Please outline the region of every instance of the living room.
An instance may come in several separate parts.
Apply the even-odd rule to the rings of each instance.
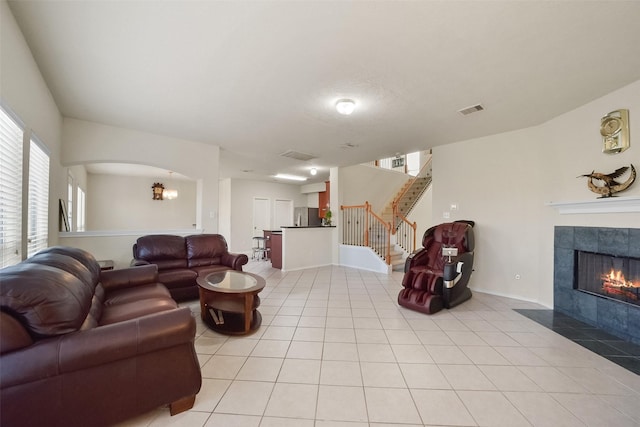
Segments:
[[[550,308],[554,307],[554,228],[560,226],[638,228],[640,184],[631,187],[619,196],[636,200],[635,211],[562,214],[551,202],[578,202],[609,203],[588,190],[586,179],[578,176],[594,171],[608,173],[630,164],[638,166],[640,158],[634,138],[640,131],[640,60],[632,48],[624,53],[623,65],[609,66],[595,52],[591,61],[571,64],[577,80],[584,74],[612,75],[598,80],[602,85],[576,89],[565,99],[549,98],[544,102],[522,105],[521,115],[526,116],[545,109],[549,118],[524,126],[510,126],[497,132],[487,129],[482,136],[464,138],[442,145],[426,143],[420,149],[433,149],[433,184],[431,196],[431,220],[435,223],[458,219],[470,219],[476,222],[476,260],[472,289],[480,293],[510,298]],[[38,66],[37,52],[32,52],[6,0],[0,3],[2,56],[0,89],[3,101],[50,149],[50,192],[49,245],[61,243],[58,231],[58,200],[65,198],[68,168],[85,163],[108,162],[150,164],[196,178],[202,191],[196,214],[197,228],[212,234],[226,228],[219,220],[221,192],[219,178],[221,147],[196,138],[172,136],[106,124],[65,116],[54,94],[57,89],[49,86]],[[613,155],[603,153],[600,120],[605,114],[620,109],[630,110],[631,147],[626,151]],[[534,86],[546,78],[550,87],[571,83],[553,81],[551,73],[543,74],[537,69],[535,57],[517,79],[522,87]],[[626,32],[625,41],[635,43],[640,36],[637,29],[621,25]],[[487,105],[487,111],[465,118],[474,122],[482,120],[480,114],[490,114],[492,105]],[[337,189],[332,205],[341,205],[344,197]],[[586,19],[594,33],[600,31],[590,14]],[[628,5],[628,16],[637,16],[634,6]],[[113,254],[97,253],[98,257],[112,258]],[[554,55],[571,55],[570,48]],[[341,166],[333,170],[339,180]],[[245,249],[232,243],[231,250]],[[599,33],[595,38],[608,38]]]
[[[476,268],[478,290],[540,303],[551,308],[553,304],[553,227],[557,225],[579,225],[633,227],[637,222],[637,213],[560,215],[545,203],[553,201],[583,201],[597,198],[588,190],[585,180],[576,177],[594,170],[608,173],[638,158],[633,147],[617,155],[603,155],[598,127],[601,117],[610,111],[622,108],[631,109],[630,134],[637,134],[638,121],[633,120],[633,107],[638,104],[640,85],[636,68],[629,68],[622,87],[606,92],[594,87],[589,94],[574,94],[577,98],[590,100],[570,111],[558,111],[551,119],[533,126],[433,147],[433,169],[432,216],[434,223],[456,203],[459,210],[450,213],[450,219],[474,219],[477,223],[479,259]],[[57,199],[63,199],[66,192],[67,166],[104,161],[161,165],[165,168],[196,178],[204,190],[197,212],[197,228],[212,232],[225,227],[217,222],[219,196],[218,171],[213,165],[219,164],[220,148],[211,144],[90,122],[63,116],[39,70],[7,4],[3,2],[3,57],[12,59],[2,61],[2,98],[51,150],[50,211],[57,211]],[[58,218],[52,214],[49,219],[49,244],[58,244]],[[638,185],[624,192],[624,196],[633,197],[640,194]],[[534,108],[557,110],[553,103]],[[336,197],[335,206],[343,203]]]

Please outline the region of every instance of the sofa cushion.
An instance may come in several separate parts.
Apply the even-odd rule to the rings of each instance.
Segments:
[[[134,258],[145,260],[157,265],[159,270],[174,268],[187,267],[187,258],[184,237],[171,235],[148,235],[138,238],[134,247]]]
[[[26,263],[33,263],[53,267],[67,272],[80,279],[82,283],[89,287],[89,288],[93,294],[98,278],[99,277],[93,275],[89,268],[87,266],[71,256],[64,254],[52,252],[40,252],[24,261]]]
[[[151,284],[139,285],[135,287],[122,289],[110,292],[104,302],[104,306],[111,306],[133,302],[138,302],[150,299],[163,299],[161,298],[171,299],[171,295],[165,286],[159,283],[153,283]]]
[[[229,252],[226,241],[222,235],[216,234],[201,234],[199,235],[192,235],[185,237],[188,262],[189,268],[198,266],[220,264],[222,256]]]
[[[177,308],[177,303],[170,297],[166,298],[154,298],[141,301],[136,301],[112,305],[104,307],[102,315],[99,322],[99,326],[112,324],[134,319],[144,316],[165,311],[172,310]]]
[[[194,267],[192,270],[196,272],[198,275],[198,277],[206,277],[207,274],[223,271],[231,270],[232,269],[224,265],[206,265],[204,266]]]
[[[163,284],[170,289],[174,287],[178,287],[192,285],[194,284],[197,277],[197,273],[191,269],[183,268],[178,269],[174,269],[159,271],[158,276],[158,281]]]
[[[94,283],[98,283],[101,272],[100,266],[92,254],[82,249],[64,246],[53,246],[39,251],[37,255],[52,253],[64,255],[74,258],[85,266],[90,272]]]
[[[0,307],[5,311],[17,316],[32,336],[37,338],[65,334],[79,329],[83,323],[90,309],[93,296],[93,289],[69,272],[46,265],[31,263],[21,263],[2,270],[2,278],[0,282]]]

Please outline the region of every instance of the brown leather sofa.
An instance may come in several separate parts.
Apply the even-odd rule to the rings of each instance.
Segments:
[[[159,283],[156,266],[102,271],[92,255],[80,249],[59,246],[45,249],[22,263],[0,270],[0,423],[3,427],[22,426],[86,427],[111,425],[168,404],[172,415],[191,408],[201,385],[201,374],[194,346],[195,320],[188,308],[178,308],[165,286]]]
[[[228,270],[242,271],[242,266],[248,262],[248,256],[244,254],[235,254],[229,253],[225,238],[218,234],[199,234],[184,237],[172,235],[149,235],[138,238],[133,247],[133,259],[131,265],[136,266],[153,264],[157,265],[159,276],[159,281],[167,287],[173,298],[177,301],[199,298],[198,287],[196,281],[197,277],[206,275],[213,272]]]

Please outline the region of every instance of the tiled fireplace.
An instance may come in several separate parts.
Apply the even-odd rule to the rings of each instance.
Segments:
[[[640,229],[621,228],[556,226],[554,236],[554,309],[584,322],[605,330],[614,335],[636,344],[640,344],[640,302],[637,298],[640,281],[638,266],[640,262]],[[584,289],[578,289],[577,274],[589,276]]]

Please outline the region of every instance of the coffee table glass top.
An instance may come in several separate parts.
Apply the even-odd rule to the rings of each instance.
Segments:
[[[211,273],[204,277],[197,280],[198,283],[202,288],[217,292],[228,293],[243,293],[263,289],[265,285],[265,280],[261,277],[251,273],[230,270],[226,271]]]

